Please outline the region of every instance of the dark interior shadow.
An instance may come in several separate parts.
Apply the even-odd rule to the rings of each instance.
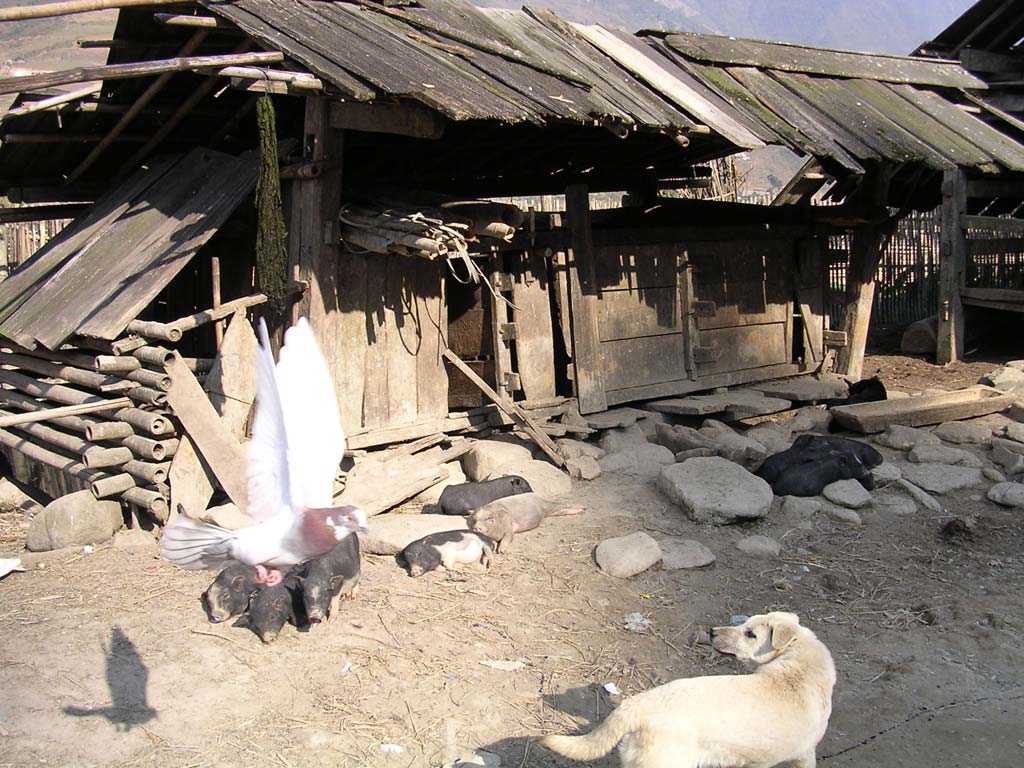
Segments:
[[[109,648],[104,649],[106,654],[106,676],[111,698],[111,706],[102,708],[80,708],[66,705],[63,710],[65,714],[77,717],[101,716],[116,726],[119,731],[127,732],[135,725],[141,725],[157,717],[157,712],[147,703],[147,686],[149,672],[135,646],[118,626],[111,629],[111,639]]]

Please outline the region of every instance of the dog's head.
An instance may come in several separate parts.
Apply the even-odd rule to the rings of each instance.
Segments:
[[[799,636],[799,618],[796,614],[785,612],[774,612],[749,617],[744,623],[738,626],[717,627],[710,630],[712,646],[721,653],[735,656],[738,660],[761,664],[766,664],[781,655]]]

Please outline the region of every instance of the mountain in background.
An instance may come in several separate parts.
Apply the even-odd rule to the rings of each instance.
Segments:
[[[778,0],[539,0],[538,5],[550,8],[572,21],[613,25],[632,31],[643,29],[681,30],[892,54],[906,54],[944,29],[973,4],[973,0]],[[504,0],[471,0],[475,5],[486,7],[519,8],[523,3]]]

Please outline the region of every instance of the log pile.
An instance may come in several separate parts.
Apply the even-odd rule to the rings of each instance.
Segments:
[[[174,353],[137,337],[131,343],[115,342],[108,354],[85,348],[65,348],[58,351],[24,349],[5,342],[0,358],[0,445],[23,454],[26,458],[60,470],[82,482],[98,498],[118,498],[145,511],[161,523],[169,517],[168,468],[179,443],[179,428],[166,400],[172,382],[163,367]],[[200,378],[209,370],[213,360],[192,359],[185,362]],[[118,355],[112,352],[131,347],[135,348]]]

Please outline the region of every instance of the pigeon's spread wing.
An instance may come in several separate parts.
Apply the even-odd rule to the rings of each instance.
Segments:
[[[259,523],[291,507],[290,479],[288,469],[288,443],[281,400],[266,324],[261,317],[259,331],[261,345],[256,354],[256,413],[253,424],[252,437],[247,450],[248,464],[247,468],[249,511],[254,523]]]
[[[308,321],[301,317],[297,324],[287,331],[276,372],[287,437],[288,490],[293,510],[299,511],[305,507],[320,508],[333,506],[334,481],[345,451],[345,436],[341,426],[334,386],[329,370]]]

